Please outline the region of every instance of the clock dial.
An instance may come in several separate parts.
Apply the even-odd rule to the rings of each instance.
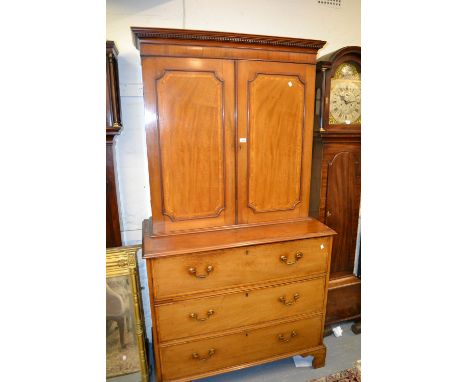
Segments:
[[[360,124],[361,108],[361,92],[360,75],[355,66],[349,63],[344,63],[338,67],[334,77],[331,81],[330,101],[329,110],[329,116],[330,124]]]

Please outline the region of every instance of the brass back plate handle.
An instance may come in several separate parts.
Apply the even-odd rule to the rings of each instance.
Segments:
[[[206,357],[200,358],[199,354],[195,352],[196,353],[192,353],[192,359],[201,361],[205,361],[212,357],[215,353],[215,349],[211,348],[212,349],[209,349]]]
[[[209,265],[206,268],[206,273],[204,274],[197,274],[197,270],[196,267],[192,267],[188,269],[189,274],[190,274],[196,277],[197,278],[202,279],[208,277],[211,272],[213,272],[214,268],[213,266]]]
[[[296,331],[294,330],[292,330],[290,334],[289,338],[285,338],[284,334],[279,334],[278,337],[279,341],[286,343],[290,341],[292,338],[297,336],[298,335]]]
[[[288,260],[288,256],[284,255],[280,256],[280,261],[286,264],[287,265],[292,265],[299,261],[303,256],[304,256],[302,252],[297,252],[294,257],[295,257],[295,259],[294,261],[290,261]]]
[[[190,313],[189,317],[197,321],[205,321],[211,316],[215,313],[214,310],[211,309],[207,311],[206,317],[200,318],[199,318],[197,313]]]
[[[292,300],[286,301],[286,297],[285,296],[281,296],[279,299],[279,301],[283,303],[283,304],[287,306],[291,306],[293,304],[298,300],[300,296],[299,293],[295,293]]]

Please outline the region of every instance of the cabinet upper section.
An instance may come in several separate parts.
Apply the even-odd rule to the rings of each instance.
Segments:
[[[317,50],[325,43],[321,41],[196,31],[138,28],[132,28],[141,52],[144,90],[146,137],[149,170],[153,233],[158,234],[208,228],[271,222],[308,220],[315,72],[314,67]]]
[[[326,41],[304,39],[220,32],[179,29],[131,27],[133,33],[135,46],[140,50],[141,56],[167,56],[232,59],[256,59],[289,62],[315,63],[317,51],[325,45]]]

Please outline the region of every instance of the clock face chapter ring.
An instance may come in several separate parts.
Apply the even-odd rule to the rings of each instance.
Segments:
[[[337,68],[335,75],[331,80],[329,115],[329,122],[331,125],[336,124],[343,124],[347,125],[354,124],[360,124],[361,110],[361,85],[360,74],[352,63],[344,63]]]
[[[351,124],[356,122],[360,118],[361,112],[361,106],[360,83],[356,83],[356,81],[351,81],[345,80],[341,81],[335,80],[332,84],[330,99],[330,113],[336,123],[343,124]]]

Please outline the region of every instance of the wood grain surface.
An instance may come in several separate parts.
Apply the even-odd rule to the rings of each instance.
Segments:
[[[232,293],[202,298],[195,298],[157,305],[156,312],[161,334],[160,338],[161,342],[193,335],[206,334],[269,321],[273,319],[283,318],[306,313],[316,313],[322,311],[325,291],[325,281],[324,276],[306,281],[297,281],[266,287],[245,289]]]
[[[152,275],[156,300],[176,295],[194,293],[207,290],[211,291],[228,287],[258,282],[319,274],[326,274],[328,267],[327,261],[331,245],[330,237],[319,238],[235,248],[218,251],[152,259]],[[281,260],[281,256],[285,256],[288,262],[295,263],[289,265]],[[300,260],[295,259],[298,253],[302,254]],[[196,274],[189,273],[191,268],[196,270]],[[212,271],[207,271],[210,266]]]
[[[147,58],[142,61],[145,98],[145,113],[148,117],[146,123],[147,147],[153,220],[160,223],[163,231],[175,231],[183,229],[235,224],[235,198],[234,105],[234,65],[232,61],[209,60],[207,59]]]
[[[199,253],[221,249],[234,248],[258,244],[280,242],[308,238],[324,237],[336,234],[334,231],[316,219],[306,219],[308,220],[286,223],[257,225],[253,226],[244,226],[224,227],[224,229],[219,229],[195,232],[187,232],[174,235],[153,235],[150,220],[143,221],[143,246],[144,258],[163,257],[195,252]]]
[[[243,61],[239,63],[238,88],[238,114],[238,223],[250,223],[270,221],[291,220],[307,217],[309,208],[309,199],[313,112],[306,105],[312,104],[314,95],[314,71],[311,65]],[[241,138],[245,138],[245,142],[241,142]]]
[[[320,329],[322,322],[322,316],[316,316],[304,320],[289,322],[273,326],[250,330],[246,330],[241,332],[213,339],[193,341],[178,345],[161,348],[163,365],[162,374],[164,379],[170,380],[224,368],[230,366],[259,360],[283,353],[287,353],[317,346],[321,344]],[[208,358],[205,360],[193,358],[194,353],[198,354],[200,358]],[[209,358],[208,356],[210,348],[215,351]],[[181,361],[185,361],[182,368],[180,366]],[[278,338],[282,335],[284,340]]]

